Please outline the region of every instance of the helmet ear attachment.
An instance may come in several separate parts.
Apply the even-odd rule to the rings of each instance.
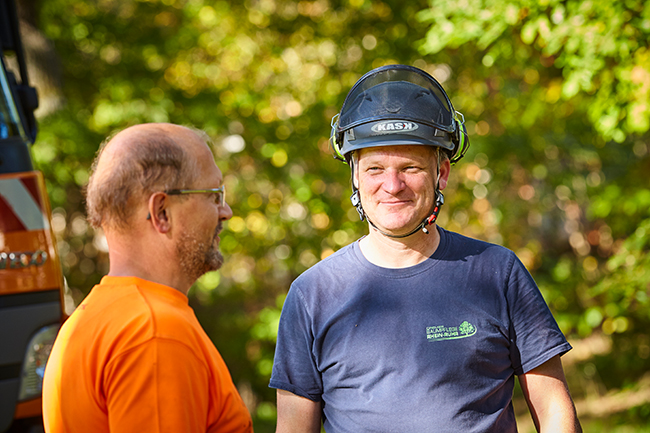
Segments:
[[[354,192],[350,198],[351,202],[356,209],[362,222],[365,218],[365,212],[362,206],[360,198],[360,194],[358,190],[354,187]]]
[[[455,146],[455,152],[450,160],[451,164],[454,164],[460,160],[464,156],[467,151],[469,147],[469,139],[466,127],[465,122],[464,116],[460,112],[456,111],[456,115],[454,120],[455,124],[455,129],[453,137],[453,141]]]
[[[339,116],[341,114],[337,113],[331,120],[331,133],[329,141],[331,149],[332,149],[334,158],[341,161],[347,162],[343,155],[341,154],[340,150],[343,141],[343,137],[341,133],[337,132]]]

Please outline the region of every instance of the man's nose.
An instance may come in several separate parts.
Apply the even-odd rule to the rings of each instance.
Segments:
[[[388,170],[384,175],[385,177],[383,181],[383,187],[385,191],[390,193],[395,194],[402,190],[405,184],[403,179],[401,175],[398,171],[394,170]]]
[[[228,204],[229,203],[224,203],[224,205],[220,208],[219,213],[219,219],[222,221],[228,220],[232,218],[233,214],[232,210]]]

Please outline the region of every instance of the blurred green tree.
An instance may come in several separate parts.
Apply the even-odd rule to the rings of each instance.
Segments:
[[[564,331],[577,342],[570,381],[591,431],[613,431],[622,420],[640,428],[650,421],[650,402],[647,397],[613,409],[591,410],[588,402],[611,391],[644,396],[649,384],[641,380],[649,368],[650,350],[647,261],[650,193],[641,178],[648,172],[648,109],[650,7],[638,2],[476,0],[403,2],[398,0],[245,0],[51,0],[24,2],[22,16],[41,32],[28,49],[33,53],[55,50],[60,62],[64,87],[58,88],[55,80],[36,79],[41,94],[54,95],[40,119],[41,131],[33,150],[36,163],[47,177],[66,278],[78,302],[108,269],[104,237],[85,223],[83,193],[91,161],[103,138],[128,125],[144,122],[171,122],[201,127],[212,137],[217,162],[224,173],[229,202],[235,214],[221,237],[226,263],[221,271],[205,275],[189,293],[198,317],[223,355],[254,418],[256,432],[274,431],[274,391],[267,388],[280,309],[290,282],[306,268],[364,233],[366,229],[349,202],[349,170],[331,157],[328,145],[330,122],[353,83],[366,71],[387,63],[409,63],[431,72],[448,90],[457,109],[464,113],[472,142],[469,154],[454,168],[439,222],[446,228],[505,245],[515,251],[533,273]],[[37,66],[43,77],[55,76],[54,62],[47,60]]]

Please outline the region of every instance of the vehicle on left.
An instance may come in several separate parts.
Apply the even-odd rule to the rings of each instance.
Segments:
[[[37,92],[29,84],[14,0],[0,0],[0,216],[0,433],[34,433],[43,431],[41,390],[45,365],[55,338],[65,315],[63,310],[64,282],[53,230],[51,224],[51,211],[43,174],[34,168],[30,150],[37,133],[34,111],[38,105]]]

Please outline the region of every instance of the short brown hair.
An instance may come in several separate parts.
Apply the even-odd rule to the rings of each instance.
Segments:
[[[132,132],[128,139],[131,142],[127,153],[119,157],[118,163],[113,164],[112,169],[102,173],[100,179],[97,174],[98,163],[112,136],[103,142],[92,165],[90,178],[86,190],[86,204],[89,223],[96,228],[106,225],[112,228],[121,229],[127,228],[138,202],[146,200],[153,192],[186,187],[196,180],[196,162],[163,128],[154,128]]]

